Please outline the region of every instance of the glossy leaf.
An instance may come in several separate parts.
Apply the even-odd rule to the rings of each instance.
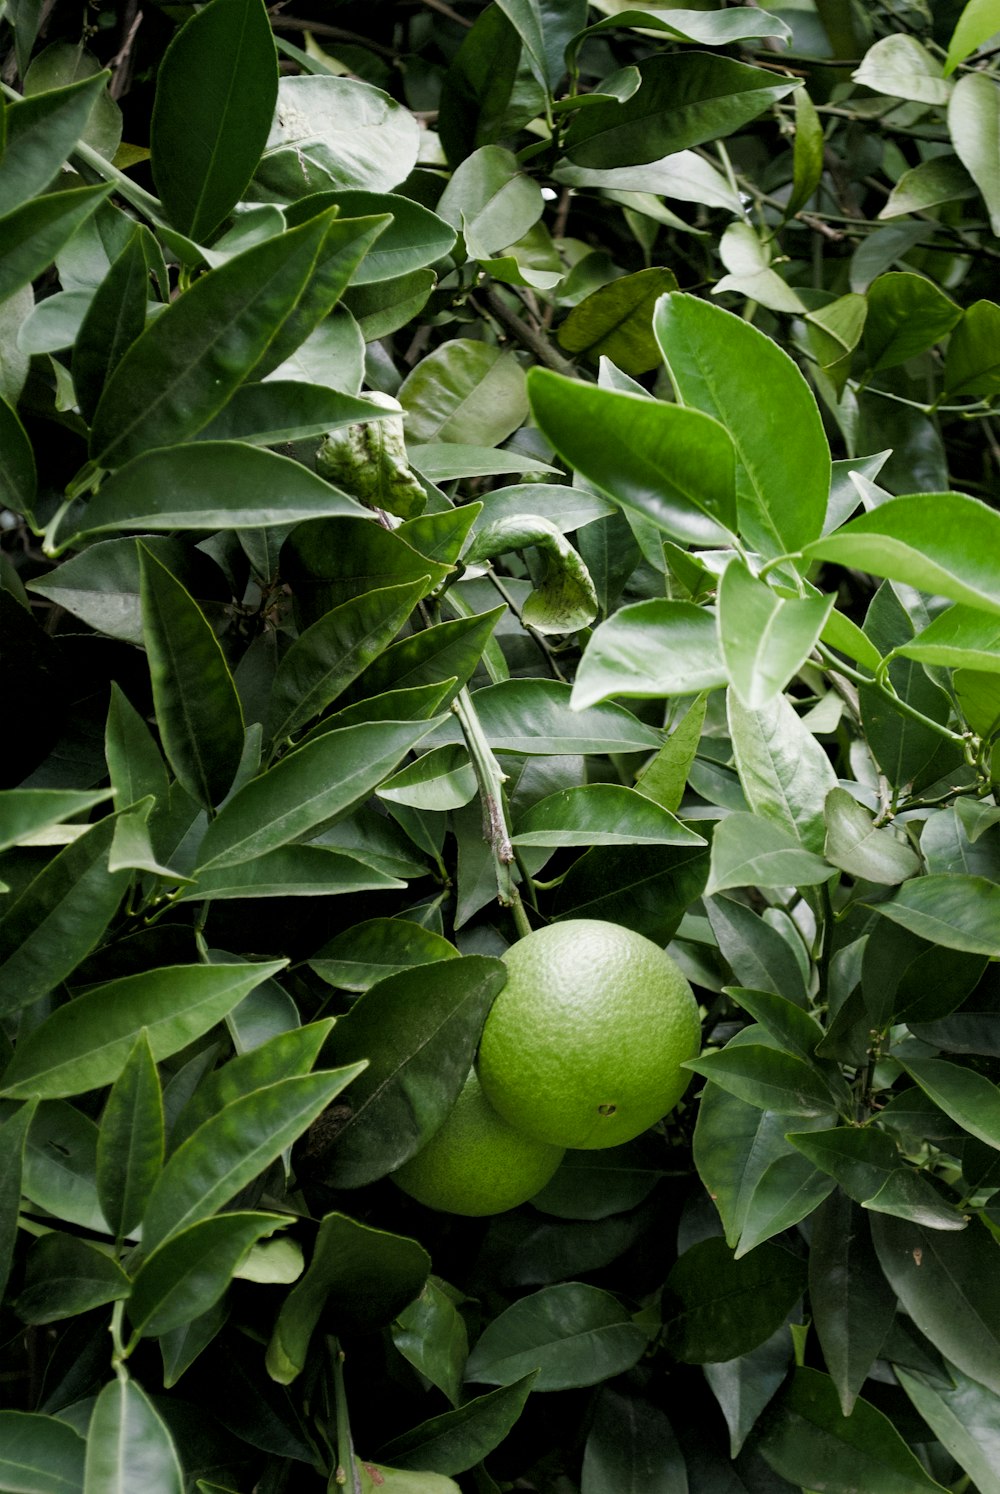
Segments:
[[[835,870],[822,858],[804,850],[799,840],[779,825],[756,815],[737,812],[727,815],[717,826],[712,840],[711,869],[706,894],[710,895],[729,888],[745,886],[781,887],[814,885],[829,880]]]
[[[807,554],[883,575],[992,613],[1000,613],[1000,586],[989,558],[1000,541],[1000,517],[983,503],[955,492],[896,497],[844,525],[840,530],[805,547]]]
[[[151,165],[157,192],[176,227],[197,241],[207,239],[242,196],[267,141],[278,90],[277,60],[269,20],[260,0],[213,0],[179,29],[160,62],[150,129]]]
[[[634,790],[610,784],[592,784],[562,790],[537,802],[515,825],[514,845],[552,846],[634,844],[706,845],[705,839],[683,824],[672,814]]]
[[[177,1450],[168,1427],[139,1385],[120,1370],[118,1377],[106,1385],[97,1397],[88,1428],[83,1494],[123,1494],[138,1487],[155,1488],[159,1494],[183,1494],[185,1480]]]
[[[420,1295],[399,1313],[392,1327],[392,1340],[395,1347],[415,1368],[441,1390],[454,1407],[460,1405],[462,1374],[468,1354],[468,1332],[463,1319],[451,1297],[434,1276],[429,1276]]]
[[[825,842],[824,801],[829,790],[836,786],[836,778],[828,757],[784,696],[778,696],[762,709],[749,710],[729,691],[729,720],[735,759],[743,790],[753,813],[774,821],[796,837],[810,852],[821,853]]]
[[[440,483],[460,478],[515,474],[558,474],[558,469],[547,463],[510,448],[498,448],[458,442],[444,441],[411,445],[408,449],[409,459],[413,467],[432,483]]]
[[[161,1167],[164,1153],[164,1121],[161,1089],[147,1030],[143,1029],[110,1092],[102,1118],[97,1153],[97,1185],[102,1209],[110,1229],[117,1235],[125,1235],[141,1221],[149,1195]]]
[[[82,414],[89,420],[93,418],[105,382],[125,352],[144,330],[150,298],[150,256],[147,238],[142,229],[137,228],[93,295],[73,344],[72,370],[74,387]]]
[[[885,1289],[885,1282],[874,1253],[867,1215],[839,1189],[822,1204],[812,1219],[812,1236],[809,1260],[809,1295],[814,1321],[828,1371],[836,1387],[843,1416],[849,1416],[892,1323],[896,1303]]]
[[[455,946],[438,934],[404,918],[380,918],[357,924],[341,933],[318,949],[308,962],[311,968],[328,983],[349,991],[363,991],[385,978],[415,965],[431,964],[443,959],[455,959],[458,953]]]
[[[32,520],[37,483],[36,467],[31,443],[15,411],[5,398],[0,395],[0,498],[6,507]]]
[[[281,661],[272,688],[269,710],[269,732],[276,741],[292,736],[297,729],[322,712],[392,640],[426,590],[426,577],[413,583],[373,590],[350,600],[327,613],[301,635]]]
[[[611,167],[658,159],[736,130],[791,91],[795,84],[775,81],[773,75],[723,57],[697,53],[685,56],[671,54],[649,57],[639,64],[642,86],[626,102],[601,104],[578,112],[563,142],[568,159],[581,166]]]
[[[5,1293],[14,1254],[18,1230],[18,1215],[21,1204],[21,1190],[24,1152],[27,1134],[34,1116],[35,1106],[32,1101],[17,1108],[0,1127],[0,1146],[8,1161],[0,1177],[0,1298]]]
[[[381,412],[372,402],[317,384],[290,379],[271,379],[263,383],[248,383],[237,389],[222,410],[198,434],[198,441],[229,442],[250,441],[258,445],[269,446],[321,435],[354,422],[376,420]]]
[[[882,1268],[904,1309],[936,1348],[973,1379],[1000,1395],[997,1348],[1000,1337],[1000,1293],[992,1270],[997,1244],[984,1226],[974,1219],[966,1231],[943,1231],[883,1214],[871,1215],[872,1234]]]
[[[661,735],[620,707],[610,704],[589,707],[586,702],[570,704],[570,687],[558,681],[539,679],[510,680],[476,691],[472,697],[485,732],[494,749],[537,755],[568,755],[653,750],[661,744]],[[435,732],[434,745],[444,736],[449,740],[460,740],[457,723]]]
[[[536,1378],[536,1372],[530,1372],[518,1380],[468,1401],[461,1406],[424,1422],[386,1444],[380,1450],[379,1456],[388,1458],[393,1466],[447,1474],[457,1474],[472,1468],[503,1441],[520,1416]]]
[[[110,790],[83,791],[70,789],[45,789],[23,788],[0,791],[0,813],[3,817],[0,832],[0,850],[5,850],[77,815],[85,813],[111,796]]]
[[[527,382],[534,418],[565,460],[630,512],[635,512],[682,541],[713,542],[735,525],[733,442],[718,422],[694,410],[624,392],[591,386],[545,370],[533,369]]]
[[[453,442],[492,447],[500,443],[522,423],[527,413],[524,374],[513,354],[470,339],[453,338],[420,361],[400,386],[397,397],[407,414],[407,437],[416,442]]]
[[[952,1384],[948,1387],[929,1375],[893,1364],[894,1373],[917,1411],[939,1440],[974,1481],[979,1494],[996,1494],[1000,1489],[998,1458],[1000,1451],[1000,1398],[951,1364],[946,1368]]]
[[[211,1216],[265,1169],[311,1125],[336,1095],[361,1072],[364,1061],[333,1070],[282,1079],[230,1102],[201,1125],[172,1155],[155,1183],[143,1220],[143,1247],[147,1253],[196,1222]]]
[[[19,1044],[16,1056],[4,1073],[4,1094],[14,1097],[37,1095],[49,1097],[82,1093],[117,1080],[142,1030],[146,1029],[153,1057],[157,1062],[170,1056],[207,1031],[260,984],[285,966],[284,960],[258,964],[179,965],[126,976],[83,993],[59,1008]]]
[[[757,1447],[772,1469],[797,1485],[814,1482],[818,1468],[830,1494],[850,1494],[862,1488],[878,1488],[881,1494],[931,1494],[943,1487],[930,1477],[886,1415],[864,1400],[856,1400],[851,1417],[843,1417],[832,1378],[813,1369],[797,1368],[790,1384],[775,1403]]]
[[[388,977],[367,991],[338,1022],[324,1055],[331,1061],[350,1064],[367,1057],[367,1070],[352,1087],[331,1134],[317,1138],[317,1167],[325,1181],[339,1187],[357,1187],[384,1175],[409,1159],[443,1122],[467,1078],[490,1005],[506,979],[506,969],[499,961],[479,955],[410,968]]]
[[[829,1088],[818,1071],[801,1059],[779,1050],[761,1045],[730,1045],[722,1050],[704,1053],[700,1058],[687,1061],[681,1066],[710,1079],[731,1093],[763,1110],[773,1110],[780,1114],[813,1117],[828,1113],[834,1104]]]
[[[934,1057],[905,1061],[904,1068],[931,1100],[964,1129],[990,1146],[1000,1149],[1000,1089],[981,1073]]]
[[[896,366],[928,348],[948,334],[962,317],[961,308],[937,288],[932,281],[911,273],[890,273],[878,277],[868,291],[868,309],[862,344],[869,368],[875,371]]]
[[[673,294],[660,301],[653,323],[679,401],[715,417],[730,433],[737,455],[736,489],[740,531],[749,544],[767,557],[795,551],[821,532],[831,483],[829,450],[816,402],[801,373],[784,351],[745,321],[689,295]]]
[[[278,105],[255,180],[270,200],[294,201],[316,192],[359,188],[384,193],[406,180],[417,161],[421,129],[411,113],[381,90],[356,79],[325,76],[283,77],[279,84]]]
[[[693,694],[725,684],[726,676],[714,615],[706,609],[686,602],[652,600],[624,606],[596,629],[578,669],[572,695],[574,709],[582,710],[617,696],[658,697]]]
[[[939,873],[909,880],[889,901],[877,905],[881,914],[921,937],[948,948],[1000,958],[1000,887],[985,877]]]
[[[226,796],[239,766],[244,746],[244,725],[239,698],[218,639],[195,600],[154,555],[140,544],[140,588],[144,633],[158,724],[165,754],[182,786],[198,802],[210,809]]]
[[[495,145],[487,145],[468,156],[456,169],[437,205],[438,214],[462,232],[472,255],[486,257],[517,242],[542,215],[544,204],[539,187],[519,169],[517,161],[512,153]]]
[[[730,1360],[762,1343],[779,1327],[806,1287],[805,1270],[801,1259],[772,1243],[761,1244],[749,1257],[737,1261],[721,1237],[713,1236],[687,1248],[666,1277],[664,1324],[672,1354],[683,1362],[700,1364]]]
[[[721,951],[741,986],[756,991],[770,991],[804,1007],[808,978],[793,944],[776,928],[736,899],[715,895],[706,906],[710,924]]]
[[[6,108],[6,146],[0,166],[0,197],[7,215],[41,193],[50,184],[84,132],[96,101],[108,81],[108,73],[100,72],[95,75],[21,99]]]
[[[371,1227],[340,1213],[330,1213],[321,1221],[310,1265],[282,1303],[267,1352],[267,1373],[281,1384],[289,1384],[303,1369],[311,1337],[322,1313],[338,1332],[385,1326],[421,1292],[430,1270],[430,1257],[415,1240]]]
[[[942,105],[948,103],[951,87],[944,79],[942,65],[916,38],[907,34],[893,34],[882,38],[871,47],[853,76],[855,81],[882,93],[895,97],[928,104]]]
[[[129,880],[128,872],[108,873],[107,859],[114,833],[115,816],[108,816],[69,844],[50,861],[7,909],[0,923],[0,1012],[7,1014],[38,1001],[70,974],[100,939],[116,911]]]
[[[293,309],[306,286],[332,223],[332,211],[251,248],[201,277],[150,324],[126,352],[108,380],[95,413],[91,439],[91,456],[103,467],[118,467],[149,449],[176,444],[192,437],[217,413],[266,352],[278,328]]]
[[[898,645],[894,652],[925,664],[968,669],[989,673],[1000,673],[1000,623],[995,616],[961,604],[957,604],[940,613],[910,641]]]
[[[621,1494],[680,1494],[688,1488],[684,1459],[668,1419],[662,1410],[646,1399],[620,1393],[607,1385],[600,1394],[594,1420],[587,1438],[581,1475],[581,1494],[597,1494],[612,1487]]]
[[[180,1230],[146,1256],[136,1274],[128,1301],[128,1312],[135,1338],[165,1334],[186,1324],[208,1311],[221,1296],[254,1243],[288,1223],[287,1215],[231,1212],[204,1219]]]
[[[888,827],[876,828],[869,812],[845,789],[837,787],[827,793],[824,810],[827,826],[823,855],[835,866],[857,878],[886,885],[896,885],[920,871],[920,860],[916,852]]]
[[[605,355],[627,374],[637,377],[658,365],[659,351],[651,326],[654,305],[660,295],[677,289],[677,281],[671,270],[650,268],[614,281],[594,292],[573,308],[560,327],[558,337],[560,345],[570,353],[587,356],[593,362]]]
[[[280,760],[275,766],[237,791],[209,826],[199,853],[201,871],[237,865],[299,839],[336,819],[362,800],[431,729],[428,722],[376,722],[332,730]]]
[[[412,583],[425,577],[428,591],[448,576],[451,561],[438,562],[419,552],[397,532],[386,530],[357,508],[355,518],[341,517],[299,525],[282,546],[281,571],[294,590],[297,617],[301,629],[314,623],[331,610],[376,588]]]
[[[47,269],[59,252],[103,202],[111,189],[106,186],[76,188],[46,194],[27,202],[1,219],[3,239],[0,251],[0,303],[7,300]]]
[[[832,610],[834,598],[782,599],[772,588],[754,578],[740,560],[734,559],[727,567],[719,587],[718,620],[721,649],[729,680],[743,704],[750,710],[760,709],[782,692],[812,652]]]
[[[184,901],[277,897],[328,896],[376,890],[397,890],[406,885],[392,875],[353,856],[325,846],[313,845],[292,845],[277,848],[240,863],[199,872],[192,886],[184,890]]]
[[[85,1442],[76,1430],[66,1422],[54,1416],[3,1409],[0,1413],[0,1484],[7,1489],[28,1494],[83,1494]]]
[[[130,1289],[130,1279],[111,1254],[76,1236],[52,1231],[35,1241],[27,1261],[22,1288],[16,1300],[16,1311],[23,1321],[34,1324],[45,1324],[82,1313],[127,1296]]]
[[[465,747],[456,745],[437,748],[422,756],[381,785],[377,792],[382,800],[428,811],[448,810],[462,807],[473,799],[477,791],[475,773]]]
[[[1000,306],[989,300],[979,300],[969,306],[949,339],[945,365],[945,386],[950,395],[974,395],[983,398],[1000,391],[1000,359],[997,355],[997,337],[1000,332]]]
[[[994,233],[1000,232],[1000,166],[997,161],[1000,148],[1000,99],[992,82],[985,74],[971,71],[962,76],[955,84],[948,107],[948,128],[956,152],[982,194]]]
[[[537,1368],[536,1392],[590,1385],[626,1370],[638,1361],[645,1346],[645,1336],[613,1296],[590,1285],[572,1282],[547,1287],[518,1301],[491,1322],[474,1347],[466,1367],[466,1380],[509,1386]]]

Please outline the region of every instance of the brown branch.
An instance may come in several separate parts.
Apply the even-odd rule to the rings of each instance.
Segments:
[[[546,366],[569,377],[577,377],[577,371],[574,365],[560,354],[542,334],[517,315],[491,287],[482,287],[475,294],[485,304],[481,307],[475,298],[469,297],[469,304],[482,315],[484,311],[492,317],[516,340]]]

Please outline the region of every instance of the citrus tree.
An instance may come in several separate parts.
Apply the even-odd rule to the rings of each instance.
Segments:
[[[5,744],[0,814],[0,1269],[4,1355],[0,1490],[94,1494],[318,1490],[568,1494],[1000,1491],[1000,1090],[998,1084],[1000,614],[999,393],[1000,5],[805,0],[732,8],[541,0],[87,8],[8,0],[0,24],[0,605]],[[541,1067],[530,1027],[575,956],[630,936],[679,1002],[697,998],[701,1031],[669,1047],[671,1113],[609,1147],[525,1137],[518,1083],[569,1111],[595,1019],[613,1069],[649,1001],[647,982],[593,956],[590,1005]],[[512,948],[525,1005],[482,1070],[485,1100],[473,1064]],[[533,961],[539,930],[562,939],[559,955]]]

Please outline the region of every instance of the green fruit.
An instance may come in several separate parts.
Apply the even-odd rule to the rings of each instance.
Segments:
[[[563,1148],[528,1138],[507,1124],[489,1105],[473,1069],[447,1119],[422,1150],[391,1175],[400,1188],[431,1208],[469,1216],[484,1216],[505,1211],[531,1198],[549,1181],[563,1157]]]
[[[531,1138],[560,1146],[590,1150],[618,1145],[640,1134],[674,1107],[692,1076],[679,1066],[700,1052],[700,1018],[690,985],[675,962],[655,943],[621,926],[597,920],[567,920],[536,931],[512,946],[503,957],[510,973],[487,1018],[479,1050],[478,1073],[487,1098],[504,1119]]]

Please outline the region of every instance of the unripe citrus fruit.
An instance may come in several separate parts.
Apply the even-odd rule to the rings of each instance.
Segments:
[[[487,1098],[505,1120],[534,1139],[578,1150],[616,1146],[638,1135],[674,1107],[692,1076],[679,1066],[700,1052],[699,1012],[689,984],[676,963],[654,942],[630,930],[604,921],[580,919],[556,923],[526,936],[503,954],[510,973],[487,1018],[479,1049],[478,1072]]]
[[[563,1147],[534,1140],[508,1125],[488,1103],[473,1068],[447,1120],[424,1147],[391,1176],[404,1191],[430,1207],[462,1215],[481,1216],[503,1212],[531,1198],[551,1179],[563,1156]]]

